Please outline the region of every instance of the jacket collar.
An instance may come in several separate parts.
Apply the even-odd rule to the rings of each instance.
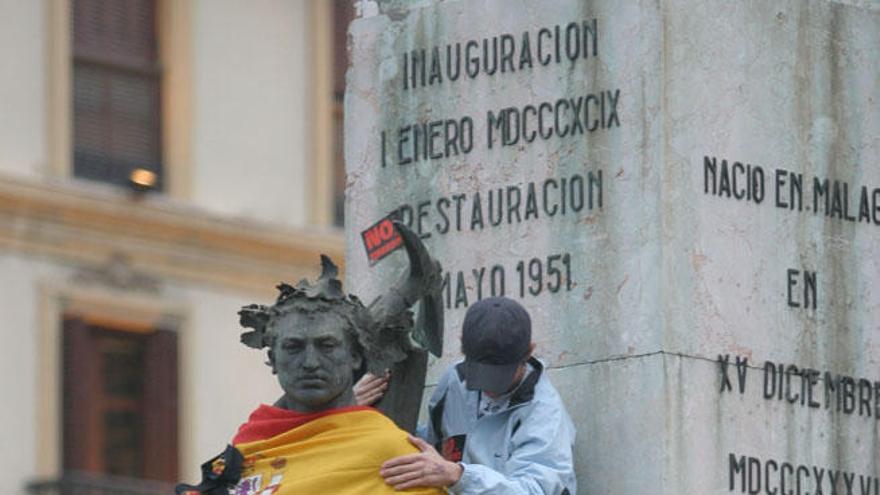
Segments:
[[[519,385],[512,394],[507,408],[511,408],[530,401],[534,398],[535,391],[535,387],[543,372],[544,366],[539,360],[531,356],[527,362],[533,367],[532,371]],[[464,362],[457,364],[455,368],[460,382],[465,382],[464,369]]]

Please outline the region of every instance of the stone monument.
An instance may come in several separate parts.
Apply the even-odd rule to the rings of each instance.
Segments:
[[[815,0],[486,0],[360,1],[361,17],[350,26],[351,65],[346,91],[347,233],[346,285],[357,294],[380,294],[387,264],[401,263],[398,255],[383,259],[397,244],[381,227],[390,214],[410,226],[442,262],[447,342],[457,342],[465,307],[486,296],[505,295],[519,299],[531,312],[537,346],[579,429],[575,461],[583,494],[832,493],[880,494],[880,124],[880,2]],[[426,394],[446,365],[459,356],[455,345],[448,345],[442,359],[430,361]]]

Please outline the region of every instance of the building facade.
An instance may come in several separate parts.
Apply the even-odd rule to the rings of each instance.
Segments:
[[[6,406],[0,412],[0,485],[5,493],[57,493],[58,482],[86,474],[89,483],[135,486],[134,478],[166,482],[198,479],[200,463],[219,452],[253,407],[275,401],[280,391],[261,354],[238,344],[238,310],[244,304],[273,301],[275,283],[315,276],[320,252],[342,262],[343,240],[338,213],[344,177],[333,163],[341,159],[341,87],[344,82],[344,19],[352,9],[347,3],[303,0],[128,0],[0,0],[0,225],[0,267],[4,374],[0,378]]]

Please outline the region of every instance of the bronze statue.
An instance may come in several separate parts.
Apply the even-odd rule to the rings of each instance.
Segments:
[[[389,388],[379,408],[404,429],[414,431],[424,384],[428,350],[438,356],[442,353],[443,312],[440,297],[441,265],[429,255],[417,235],[401,224],[395,223],[410,260],[408,273],[367,307],[355,296],[344,294],[337,268],[327,256],[321,256],[322,274],[314,284],[302,279],[296,286],[283,283],[278,286],[280,293],[272,306],[250,304],[239,311],[241,325],[252,330],[241,334],[242,343],[256,349],[268,348],[268,363],[285,393],[271,406],[260,406],[242,426],[228,450],[203,465],[203,482],[197,486],[180,485],[177,493],[221,493],[234,486],[234,493],[257,493],[271,487],[278,493],[345,493],[344,486],[393,491],[379,477],[379,468],[386,459],[416,451],[403,432],[370,408],[355,406],[352,385],[366,370],[378,375],[392,369]],[[421,306],[416,324],[409,308],[420,300]],[[322,455],[321,445],[333,442],[332,456]],[[430,488],[421,493],[438,493]]]
[[[363,356],[362,369],[355,370],[355,382],[365,371],[379,375],[390,369],[392,378],[387,392],[378,407],[404,429],[413,433],[415,428],[427,364],[427,351],[440,358],[442,351],[443,327],[443,309],[441,297],[442,273],[439,262],[432,258],[418,236],[400,222],[394,222],[410,260],[408,272],[384,294],[365,307],[355,295],[345,295],[337,278],[338,269],[327,256],[321,255],[322,274],[314,285],[303,279],[296,287],[285,284],[279,285],[280,296],[272,307],[253,304],[245,307],[239,312],[241,325],[254,330],[241,335],[244,344],[254,348],[269,348],[269,364],[275,373],[280,373],[275,363],[278,328],[306,326],[313,328],[317,326],[344,328],[356,351]],[[278,401],[293,400],[290,389],[285,385],[286,376],[278,375],[286,395]],[[419,316],[415,325],[409,308],[421,300]],[[296,314],[305,316],[284,316]]]

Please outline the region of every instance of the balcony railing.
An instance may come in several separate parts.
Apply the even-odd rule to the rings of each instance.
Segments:
[[[25,492],[29,495],[168,495],[174,493],[173,485],[160,482],[93,474],[73,472],[64,474],[61,478],[49,480],[37,480],[27,484]]]

